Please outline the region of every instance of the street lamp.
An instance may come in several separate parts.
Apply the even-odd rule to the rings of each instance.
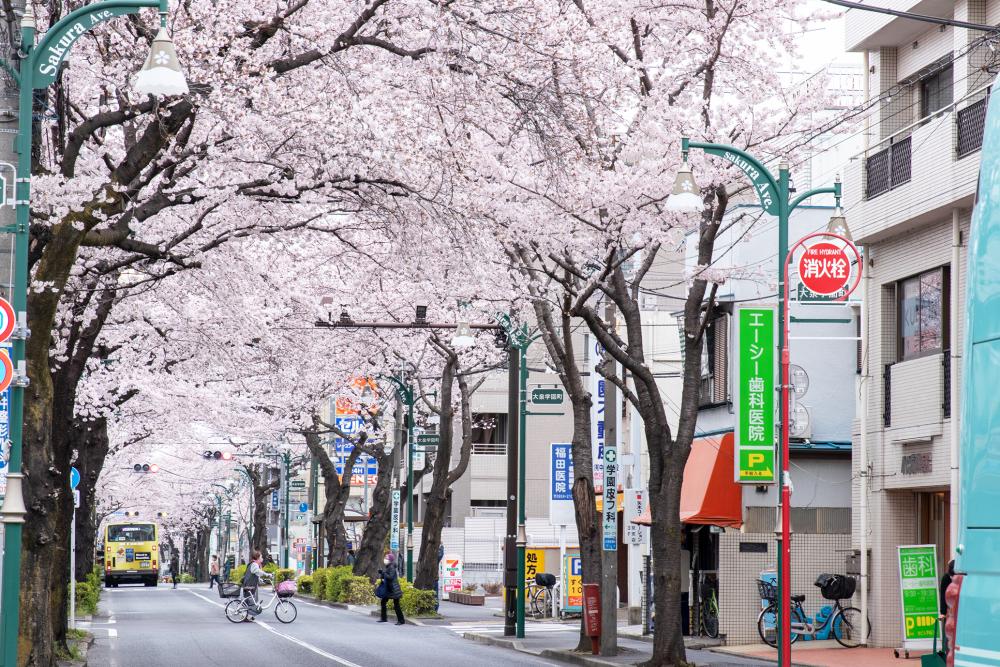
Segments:
[[[688,154],[691,148],[701,149],[706,153],[720,157],[739,169],[750,180],[764,210],[778,219],[778,321],[785,322],[785,267],[788,254],[788,226],[791,212],[810,197],[822,194],[833,194],[837,206],[828,226],[829,231],[849,239],[845,218],[840,207],[841,185],[838,177],[832,187],[812,189],[790,200],[792,190],[788,163],[784,160],[780,161],[778,179],[757,159],[745,151],[726,144],[692,142],[685,136],[681,140],[682,165],[677,175],[672,193],[667,201],[667,209],[680,212],[698,212],[703,206],[698,189],[688,164]],[[781,387],[782,397],[780,412],[781,434],[779,438],[780,460],[780,490],[779,509],[781,526],[778,550],[779,587],[778,648],[779,665],[791,666],[790,623],[790,492],[788,436],[787,363],[783,363]],[[785,326],[778,329],[778,356],[785,350]]]
[[[17,640],[19,633],[19,601],[22,540],[22,526],[26,512],[21,491],[21,483],[24,392],[29,383],[26,368],[25,341],[30,332],[27,327],[28,257],[30,217],[30,193],[34,91],[46,88],[54,82],[76,40],[94,27],[117,16],[137,13],[144,8],[157,8],[160,15],[160,32],[154,42],[148,74],[138,77],[136,82],[139,91],[154,94],[177,94],[188,90],[176,59],[176,53],[164,29],[168,7],[167,0],[107,0],[77,8],[52,25],[36,45],[36,27],[31,2],[27,3],[22,20],[16,75],[11,62],[4,69],[12,75],[19,87],[18,130],[15,147],[19,155],[15,179],[15,196],[16,218],[15,225],[0,230],[14,235],[14,272],[11,292],[17,325],[12,335],[11,361],[14,368],[9,416],[10,451],[8,465],[8,487],[0,517],[5,527],[0,606],[4,611],[0,627],[0,667],[12,667],[17,664]],[[170,75],[160,70],[165,67],[171,70]]]

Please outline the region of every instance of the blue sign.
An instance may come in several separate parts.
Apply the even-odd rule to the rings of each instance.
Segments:
[[[342,476],[346,462],[354,448],[353,443],[339,436],[334,438],[334,461],[337,474]],[[367,474],[373,478],[377,476],[378,470],[377,459],[361,453],[356,460],[351,472],[352,476],[364,476],[367,468]],[[362,430],[362,418],[357,415],[338,415],[335,419],[336,426],[344,433],[352,436]]]
[[[551,500],[573,500],[572,487],[574,476],[574,468],[572,458],[572,445],[568,443],[558,443],[552,444],[551,477]]]
[[[303,502],[299,504],[299,512],[302,513],[306,513],[308,510],[308,503],[304,502]]]
[[[273,490],[271,497],[271,508],[276,511],[279,507],[279,495],[277,490]]]
[[[70,484],[71,490],[75,490],[78,486],[80,481],[80,475],[79,471],[75,467],[71,467],[70,476]]]

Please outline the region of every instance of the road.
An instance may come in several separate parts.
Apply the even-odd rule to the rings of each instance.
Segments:
[[[172,667],[285,665],[358,667],[430,665],[434,667],[461,667],[495,665],[554,665],[559,663],[499,647],[489,646],[462,638],[464,632],[502,632],[499,619],[494,623],[428,626],[381,624],[365,614],[315,604],[300,597],[295,598],[299,617],[292,624],[280,624],[269,609],[254,623],[233,624],[224,617],[222,600],[204,585],[183,585],[177,591],[167,586],[152,588],[124,586],[103,591],[100,613],[81,627],[96,636],[87,660],[92,667]],[[709,653],[691,652],[688,657],[700,665],[768,665],[760,662],[741,661]],[[547,629],[545,635],[573,637],[573,630],[556,626]]]

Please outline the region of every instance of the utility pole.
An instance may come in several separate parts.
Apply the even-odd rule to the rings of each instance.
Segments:
[[[289,452],[285,451],[282,457],[284,468],[284,521],[282,534],[283,538],[282,553],[282,568],[289,568],[289,517],[290,487],[290,470],[291,456]]]
[[[604,447],[604,489],[602,529],[603,533],[601,591],[601,622],[600,655],[617,656],[617,588],[618,584],[617,519],[617,479],[618,461],[617,452],[619,417],[617,387],[605,378],[604,417],[605,430]],[[607,299],[605,316],[610,329],[615,329],[615,308],[613,302]],[[616,373],[617,364],[607,356],[610,374]]]
[[[508,385],[507,480],[506,529],[504,545],[505,575],[505,613],[504,636],[514,636],[517,631],[517,613],[518,605],[524,602],[517,597],[518,583],[517,579],[519,571],[523,580],[523,563],[516,563],[516,558],[519,551],[517,530],[518,526],[518,467],[519,420],[518,416],[520,383],[519,379],[520,361],[519,351],[512,340],[508,344],[508,362],[509,366]]]

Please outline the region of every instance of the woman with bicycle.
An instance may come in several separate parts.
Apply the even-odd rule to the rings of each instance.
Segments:
[[[251,555],[251,561],[246,571],[241,585],[244,590],[244,595],[248,595],[252,597],[253,601],[253,606],[249,608],[249,613],[246,618],[247,621],[254,621],[253,615],[260,613],[261,609],[259,599],[257,595],[259,585],[262,581],[271,579],[271,575],[264,571],[262,565],[262,553],[258,550],[254,550]]]

